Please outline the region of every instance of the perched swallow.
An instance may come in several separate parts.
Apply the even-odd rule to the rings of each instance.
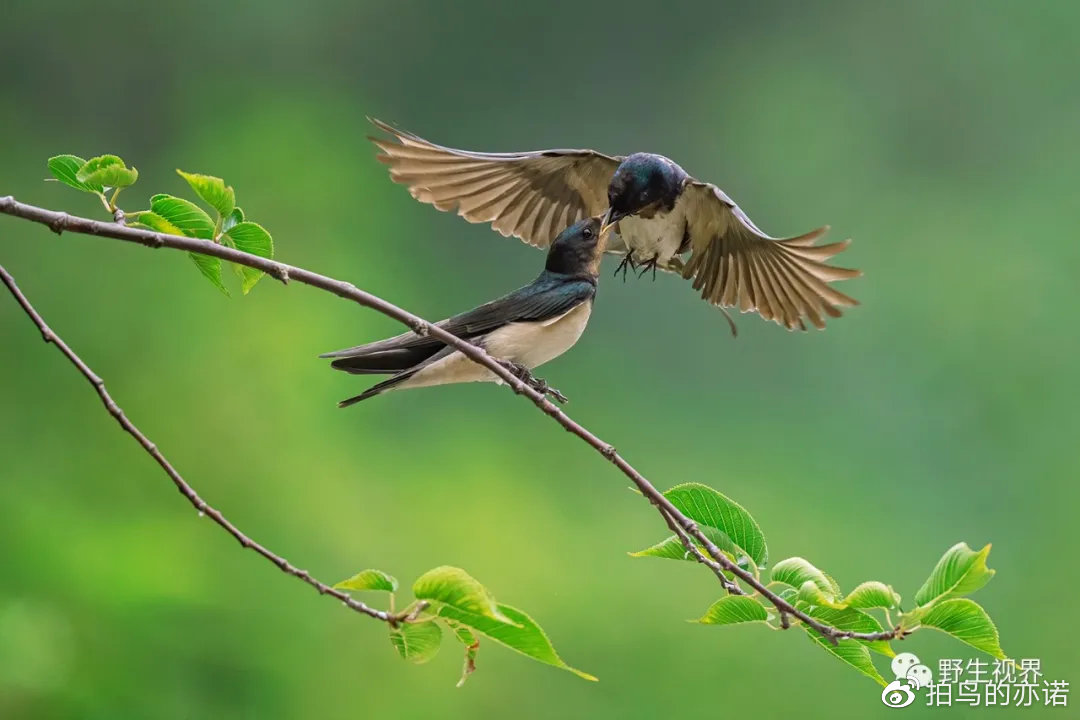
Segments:
[[[550,245],[544,270],[532,283],[474,309],[439,322],[438,327],[482,347],[535,389],[565,401],[561,394],[531,374],[531,370],[561,355],[576,343],[588,323],[597,286],[597,273],[603,252],[602,221],[599,216],[584,219],[563,230]],[[464,382],[502,382],[495,374],[436,338],[410,332],[388,339],[319,356],[333,359],[331,367],[355,374],[392,374],[390,378],[338,404],[344,407],[387,391]]]
[[[543,249],[556,230],[587,216],[606,212],[604,228],[615,226],[606,251],[625,256],[618,269],[642,267],[642,273],[658,268],[682,275],[713,305],[753,311],[790,329],[806,329],[803,318],[823,329],[825,316],[840,317],[840,306],[858,305],[857,301],[829,286],[830,282],[860,276],[860,271],[831,266],[823,262],[847,247],[849,241],[814,246],[828,226],[795,237],[779,239],[765,235],[719,187],[694,179],[670,158],[641,152],[618,158],[590,150],[551,150],[511,153],[482,153],[445,148],[371,118],[371,122],[393,138],[370,138],[382,151],[378,159],[389,167],[392,180],[407,185],[413,197],[444,211],[453,210],[472,223],[489,223],[504,236],[512,235]]]

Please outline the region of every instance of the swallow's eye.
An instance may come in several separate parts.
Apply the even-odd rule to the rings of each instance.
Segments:
[[[583,234],[584,238],[589,239],[593,237],[593,229],[587,227],[583,229]]]

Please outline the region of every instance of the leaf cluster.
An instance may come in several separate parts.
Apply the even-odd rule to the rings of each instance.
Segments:
[[[811,617],[839,630],[873,634],[899,627],[901,637],[921,628],[933,628],[997,658],[1004,658],[997,629],[984,608],[966,596],[983,587],[995,573],[986,565],[990,544],[975,552],[966,543],[958,543],[945,552],[914,596],[914,606],[904,611],[901,597],[892,586],[877,580],[864,581],[845,594],[836,579],[801,556],[782,559],[769,568],[766,587]],[[761,583],[768,559],[767,543],[759,525],[741,505],[703,484],[689,483],[676,486],[664,493],[676,508],[700,526],[706,536],[734,562],[753,574]],[[754,591],[744,595],[727,595],[714,602],[696,622],[708,625],[730,625],[756,623],[782,630],[780,614],[767,598]],[[888,640],[839,639],[835,645],[813,629],[804,625],[809,640],[863,674],[883,685],[887,684],[871,660],[871,652],[891,657],[896,654]],[[666,559],[697,560],[674,534],[645,549],[629,554],[634,557],[656,557]]]
[[[210,211],[189,200],[167,194],[151,195],[149,209],[125,213],[129,224],[156,232],[202,239],[269,259],[275,257],[272,236],[263,226],[246,219],[243,210],[236,204],[235,191],[219,177],[176,170]],[[59,155],[49,159],[47,165],[55,180],[81,191],[96,194],[110,213],[117,211],[116,198],[121,190],[134,184],[138,178],[137,170],[126,166],[123,160],[115,155],[102,155],[86,161],[75,155]],[[228,296],[229,292],[222,278],[222,262],[219,258],[197,253],[188,253],[203,277]],[[242,293],[247,294],[263,276],[264,272],[235,263],[232,268],[239,280]]]
[[[420,664],[429,661],[440,649],[445,628],[464,646],[465,660],[459,688],[475,670],[481,635],[539,662],[568,671],[584,679],[596,681],[595,677],[569,666],[558,655],[546,634],[533,618],[520,609],[497,601],[488,589],[464,570],[449,566],[440,566],[425,573],[414,581],[412,591],[415,600],[399,612],[393,613],[395,622],[390,625],[389,640],[404,660]],[[335,585],[337,589],[351,591],[380,591],[389,593],[392,613],[398,584],[396,579],[381,570],[367,569]]]

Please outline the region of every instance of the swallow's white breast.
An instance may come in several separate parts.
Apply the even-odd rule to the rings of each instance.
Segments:
[[[486,350],[496,358],[517,363],[532,370],[564,353],[577,342],[584,330],[590,317],[592,301],[583,303],[564,314],[543,322],[529,322],[511,323],[487,335],[483,343]],[[462,353],[456,351],[419,371],[409,379],[398,385],[399,389],[468,382],[501,382],[490,370],[466,358]]]
[[[655,257],[661,266],[666,267],[681,245],[686,227],[686,212],[688,204],[685,193],[679,197],[671,211],[663,214],[659,212],[649,218],[633,216],[622,219],[619,223],[619,234],[624,244],[633,251],[633,258],[637,263],[651,260]]]

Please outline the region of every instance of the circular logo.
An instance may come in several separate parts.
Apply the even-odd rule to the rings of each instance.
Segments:
[[[906,682],[899,680],[894,680],[885,687],[882,692],[881,697],[882,702],[888,707],[893,708],[902,708],[911,704],[915,699],[915,694]]]

